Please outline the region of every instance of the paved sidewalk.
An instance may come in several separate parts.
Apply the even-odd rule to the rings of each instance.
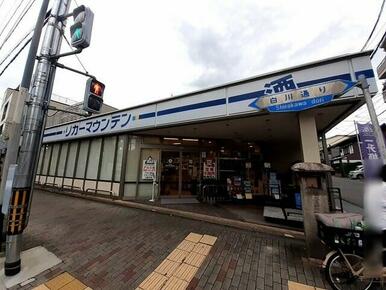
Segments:
[[[30,223],[24,236],[24,248],[27,249],[35,246],[42,245],[62,259],[63,263],[38,276],[36,281],[21,289],[28,289],[43,283],[62,272],[66,271],[93,289],[135,289],[177,246],[190,232],[212,235],[218,238],[210,253],[189,285],[189,289],[287,289],[288,280],[326,289],[326,284],[318,267],[310,265],[301,258],[304,253],[304,243],[298,240],[275,237],[259,233],[222,226],[141,210],[100,203],[41,191],[36,191],[34,196]]]

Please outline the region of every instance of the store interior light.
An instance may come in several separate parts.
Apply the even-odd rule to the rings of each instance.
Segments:
[[[181,142],[174,142],[173,145],[181,145]]]
[[[174,141],[178,141],[179,139],[180,138],[169,137],[165,137],[162,139],[167,140]]]
[[[197,142],[200,140],[196,139],[185,138],[181,139],[184,141],[193,142]]]

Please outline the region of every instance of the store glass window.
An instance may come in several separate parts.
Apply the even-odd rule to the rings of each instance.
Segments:
[[[67,165],[65,175],[67,177],[73,177],[74,173],[76,159],[77,147],[78,143],[76,142],[72,142],[69,146],[69,150],[68,154]]]
[[[102,160],[99,179],[102,180],[108,180],[108,181],[112,180],[113,169],[114,165],[115,150],[116,142],[116,136],[111,136],[113,137],[106,137],[104,140],[103,151],[101,155],[102,155]]]
[[[65,163],[66,161],[68,147],[68,143],[63,143],[62,146],[59,157],[59,162],[57,172],[57,176],[61,176],[60,177],[64,176]]]
[[[89,142],[88,140],[84,140],[80,142],[80,145],[78,159],[76,170],[76,178],[84,178],[85,176],[85,172],[87,159]]]
[[[46,145],[45,150],[43,165],[42,171],[42,175],[47,175],[48,173],[49,161],[50,161],[52,146],[50,145]]]
[[[97,179],[98,173],[99,163],[101,152],[101,147],[102,139],[100,138],[96,138],[98,139],[93,139],[90,144],[89,158],[88,161],[86,177],[88,179]]]
[[[54,176],[55,176],[56,172],[57,163],[59,155],[60,144],[56,143],[58,144],[54,144],[52,148],[52,153],[49,170],[49,175]]]
[[[136,136],[130,136],[129,143],[129,145],[127,157],[125,165],[126,170],[125,175],[125,181],[128,182],[137,182],[138,167],[140,155],[140,148],[139,143],[140,139]]]
[[[118,142],[116,154],[116,158],[114,174],[114,181],[120,181],[121,170],[123,154],[124,142],[124,136],[119,136],[118,138]]]

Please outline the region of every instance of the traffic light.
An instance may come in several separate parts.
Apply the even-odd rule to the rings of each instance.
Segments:
[[[89,78],[87,81],[86,86],[84,98],[83,109],[88,112],[93,113],[99,113],[103,104],[103,95],[105,87],[106,86],[102,83],[93,78]]]
[[[90,45],[92,30],[94,14],[88,7],[81,5],[73,10],[74,24],[70,27],[71,39],[71,45],[79,49],[87,48]]]

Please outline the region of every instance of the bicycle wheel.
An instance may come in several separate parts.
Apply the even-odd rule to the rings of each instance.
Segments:
[[[340,290],[365,290],[369,289],[373,282],[373,279],[366,279],[353,275],[350,269],[343,258],[339,253],[336,253],[328,260],[326,268],[326,276],[327,280],[333,289]],[[363,258],[357,255],[353,254],[344,254],[354,270],[357,271],[363,267]]]

